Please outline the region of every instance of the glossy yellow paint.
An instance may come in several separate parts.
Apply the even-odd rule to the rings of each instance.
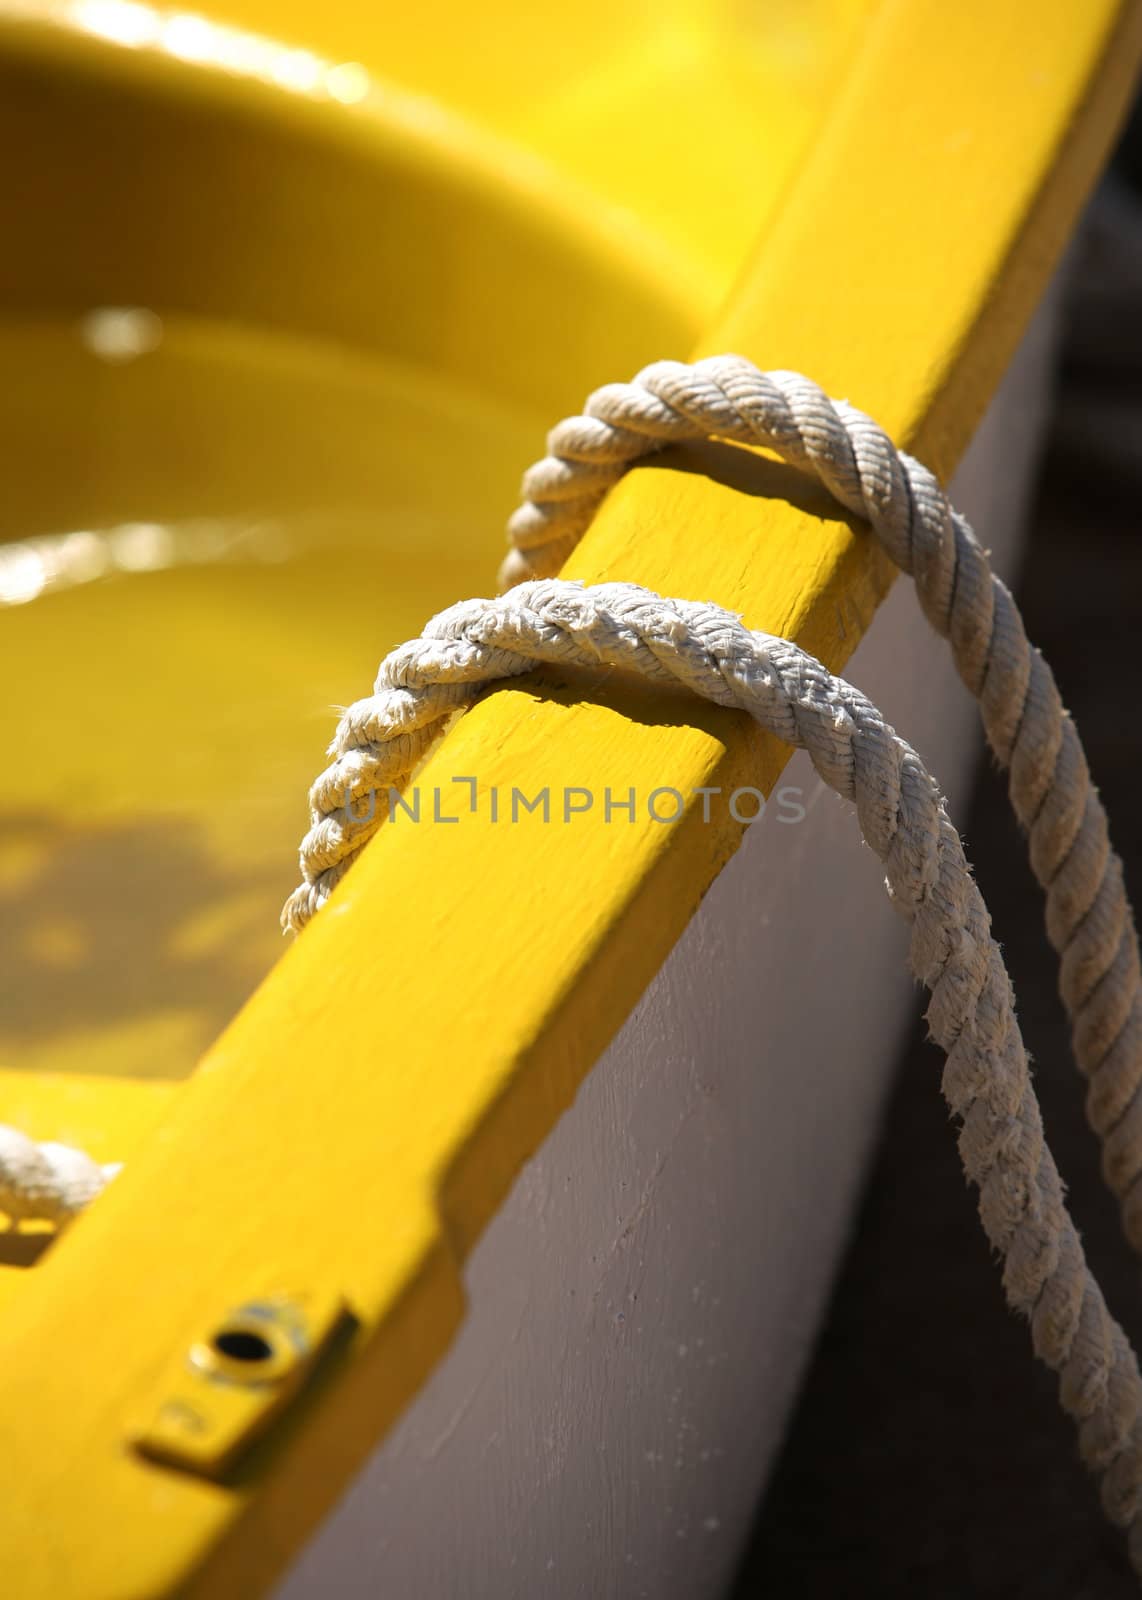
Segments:
[[[103,1200],[10,1295],[0,1327],[0,1369],[16,1402],[0,1421],[1,1556],[16,1597],[249,1596],[262,1588],[431,1368],[463,1311],[458,1270],[463,1255],[666,953],[741,831],[719,808],[708,825],[694,804],[676,826],[606,824],[595,811],[564,827],[532,817],[498,828],[483,807],[460,826],[386,827],[321,917],[275,969],[177,1096],[177,1105]],[[886,5],[728,312],[703,345],[737,348],[765,364],[802,367],[869,410],[944,472],[950,471],[1026,321],[1113,135],[1142,47],[1140,8],[1107,0],[944,6]],[[839,667],[892,578],[881,558],[791,474],[749,453],[705,449],[630,474],[573,560],[579,577],[623,576],[740,608],[752,625],[788,633]],[[441,785],[451,814],[468,805],[467,774],[486,789],[677,787],[774,780],[785,753],[728,714],[606,681],[537,680],[496,693],[454,728],[420,780]],[[218,1312],[272,1286],[343,1294],[359,1328],[224,1483],[145,1462],[129,1445],[159,1402],[168,1365]],[[589,282],[611,309],[589,352],[595,380],[628,370],[617,349],[652,332],[621,325],[639,296],[607,300],[603,265]],[[534,351],[510,355],[506,395],[522,407],[540,397]],[[298,280],[287,308],[311,335],[328,336],[333,317]],[[435,371],[449,335],[412,307],[409,340],[433,335],[426,360]],[[563,328],[556,386],[585,360]],[[479,363],[486,327],[462,340],[462,361]],[[205,290],[190,311],[218,314]]]
[[[6,682],[34,684],[0,707],[0,745],[31,757],[4,763],[0,795],[0,1061],[50,1072],[182,1078],[283,951],[276,913],[294,880],[303,797],[327,733],[331,708],[374,673],[378,639],[402,638],[460,590],[478,590],[500,555],[503,511],[538,425],[532,412],[445,384],[420,370],[215,322],[165,316],[157,349],[115,365],[93,354],[70,319],[0,325],[0,364],[31,379],[0,393],[0,448],[12,491],[0,515],[4,533],[42,536],[28,550],[79,548],[111,575],[0,609],[0,669]],[[63,439],[71,471],[52,472],[48,455]],[[446,451],[454,470],[435,470]]]
[[[362,7],[358,0],[335,0],[316,12],[302,0],[208,0],[204,12],[300,43],[334,61],[356,61],[381,78],[408,85],[528,151],[595,197],[639,220],[669,254],[671,271],[707,320],[725,297],[727,269],[735,273],[758,235],[768,197],[779,190],[821,118],[842,66],[877,0],[771,0],[755,7],[732,0],[639,0],[617,7],[609,0],[585,0],[556,23],[547,10],[507,0],[446,8],[447,47],[418,7]]]

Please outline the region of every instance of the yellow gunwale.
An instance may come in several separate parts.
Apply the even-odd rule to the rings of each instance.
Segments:
[[[8,1299],[0,1326],[0,1367],[10,1402],[0,1423],[0,1487],[6,1510],[0,1548],[14,1597],[249,1596],[270,1581],[430,1370],[462,1316],[459,1263],[636,999],[738,840],[736,826],[703,827],[693,805],[677,827],[496,829],[481,815],[454,829],[384,829],[321,917],[269,975],[105,1198]],[[932,6],[897,0],[884,8],[761,251],[703,349],[734,348],[767,366],[798,367],[866,409],[942,474],[951,472],[1046,282],[1114,135],[1142,53],[1142,9],[1119,0]],[[740,609],[750,625],[789,635],[840,669],[893,577],[871,544],[811,498],[757,498],[794,481],[757,459],[694,452],[681,473],[668,461],[638,469],[614,493],[567,571],[586,580],[621,577]],[[558,686],[540,677],[493,694],[451,731],[420,780],[467,800],[452,774],[477,774],[482,784],[678,787],[776,780],[787,753],[732,715],[606,682]],[[157,1401],[168,1362],[231,1306],[282,1286],[344,1295],[358,1328],[269,1436],[221,1484],[145,1462],[129,1446]]]

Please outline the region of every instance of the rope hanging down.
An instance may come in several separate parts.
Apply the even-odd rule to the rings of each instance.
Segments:
[[[1045,1138],[1009,983],[984,905],[933,778],[862,694],[789,642],[754,632],[716,605],[664,599],[632,584],[580,585],[542,578],[521,583],[498,600],[463,602],[383,661],[374,694],[345,712],[331,748],[334,761],[311,790],[312,823],[301,850],[304,881],[283,910],[283,923],[297,931],[315,913],[381,822],[381,809],[362,800],[406,781],[454,711],[471,703],[482,686],[546,663],[613,666],[745,710],[780,739],[807,750],[821,778],[855,805],[864,837],[884,863],[889,896],[911,925],[911,966],[932,995],[927,1021],[947,1057],[941,1088],[960,1124],[959,1149],[989,1240],[1001,1257],[1007,1302],[1030,1321],[1035,1353],[1060,1376],[1060,1403],[1076,1423],[1082,1460],[1100,1477],[1106,1515],[1129,1533],[1131,1557],[1142,1575],[1142,1383],[1135,1355],[1088,1269]],[[1032,863],[1047,893],[1047,931],[1061,956],[1063,995],[1073,1018],[1076,1055],[1091,1079],[1090,1107],[1134,1242],[1142,1241],[1139,1144],[1139,957],[1121,872],[1079,743],[1045,662],[1029,646],[1014,602],[930,473],[894,448],[872,421],[793,374],[763,374],[736,357],[683,366],[664,362],[592,396],[585,416],[562,422],[549,437],[549,455],[525,477],[526,502],[510,523],[515,548],[502,575],[509,584],[558,565],[580,537],[603,496],[634,460],[675,440],[709,435],[770,447],[788,461],[812,468],[843,505],[867,518],[897,564],[915,575],[925,613],[951,642],[959,671],[980,701],[991,746],[1011,774],[1011,802],[1030,834]],[[0,1206],[12,1183],[0,1140]]]
[[[914,577],[922,609],[935,630],[949,640],[958,672],[980,705],[989,745],[1009,777],[1011,806],[1029,837],[1031,866],[1046,895],[1046,932],[1060,959],[1060,992],[1072,1025],[1073,1054],[1089,1083],[1086,1116],[1103,1143],[1103,1176],[1121,1203],[1125,1233],[1142,1253],[1142,999],[1138,943],[1119,858],[1110,847],[1106,814],[1092,784],[1085,754],[1047,663],[1028,641],[1020,613],[967,522],[953,509],[933,473],[894,446],[877,423],[796,373],[764,373],[742,358],[722,355],[689,365],[663,361],[646,368],[629,384],[608,384],[590,396],[583,415],[561,421],[547,437],[548,454],[524,475],[522,504],[508,523],[513,549],[500,571],[501,586],[555,573],[583,534],[606,493],[634,462],[670,444],[709,437],[770,449],[790,464],[811,470],[842,506],[867,521],[894,564]],[[353,820],[344,815],[344,785],[373,760],[365,701],[347,712],[329,750],[337,759],[310,793],[313,827],[301,846],[304,884],[286,907],[285,921],[296,930],[318,907],[381,818]],[[401,751],[385,747],[386,762],[414,759],[428,747],[424,731],[410,721]],[[376,784],[394,781],[380,766],[373,766]]]
[[[377,783],[400,784],[457,706],[471,702],[482,685],[527,672],[539,663],[624,669],[746,711],[783,741],[807,750],[821,778],[855,805],[864,837],[886,865],[888,893],[912,926],[911,964],[932,995],[928,1018],[933,1036],[947,1054],[942,1091],[961,1124],[959,1147],[966,1174],[979,1190],[983,1227],[1004,1264],[1003,1283],[1010,1306],[1030,1320],[1035,1351],[1060,1377],[1060,1403],[1077,1424],[1082,1458],[1100,1477],[1107,1516],[1130,1531],[1133,1557],[1142,1572],[1142,1382],[1130,1343],[1108,1312],[1064,1203],[1062,1184],[1045,1141],[1009,982],[983,903],[934,781],[917,756],[862,694],[791,643],[747,630],[736,617],[714,605],[667,600],[634,585],[608,584],[587,588],[554,579],[526,582],[501,599],[463,602],[432,620],[421,639],[394,650],[382,664],[376,695],[350,709],[343,724],[357,743],[318,781],[317,805],[358,803]],[[331,810],[308,836],[309,861],[348,864],[340,819]],[[286,912],[296,926],[318,903],[308,888],[294,897]]]

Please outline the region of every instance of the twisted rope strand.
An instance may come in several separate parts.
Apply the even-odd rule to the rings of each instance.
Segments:
[[[1030,1321],[1034,1351],[1058,1376],[1060,1403],[1076,1424],[1081,1458],[1100,1479],[1106,1515],[1128,1531],[1132,1560],[1142,1574],[1142,1381],[1133,1349],[1105,1305],[1064,1204],[1062,1182],[1046,1144],[1009,982],[986,910],[936,785],[918,757],[863,695],[790,642],[746,630],[738,618],[714,606],[666,599],[632,584],[606,584],[590,588],[556,580],[527,581],[497,600],[463,602],[430,621],[421,639],[394,650],[381,665],[375,694],[348,709],[337,734],[338,757],[316,786],[324,801],[404,781],[455,708],[472,702],[482,685],[530,671],[537,663],[622,669],[746,711],[780,739],[807,750],[820,777],[855,807],[863,835],[885,865],[888,894],[911,925],[911,968],[932,994],[927,1021],[947,1057],[941,1088],[960,1125],[959,1148],[967,1179],[978,1188],[983,1229],[1003,1263],[1003,1287],[1010,1307]],[[283,920],[297,930],[312,916],[380,819],[357,820],[344,810],[319,817],[302,850],[313,871],[287,904]]]
[[[664,360],[646,368],[629,384],[609,384],[590,395],[583,415],[560,422],[547,437],[548,455],[529,469],[523,480],[523,503],[509,521],[512,550],[501,568],[501,586],[555,573],[580,539],[607,491],[637,461],[672,443],[711,437],[768,449],[793,466],[809,469],[845,508],[867,521],[891,559],[914,578],[922,609],[936,631],[949,640],[959,675],[979,702],[988,743],[1009,777],[1010,801],[1029,842],[1031,866],[1046,896],[1045,919],[1049,940],[1060,958],[1059,990],[1071,1024],[1073,1053],[1088,1083],[1086,1118],[1102,1142],[1104,1178],[1120,1202],[1124,1230],[1133,1247],[1142,1254],[1142,984],[1138,942],[1120,860],[1111,848],[1106,814],[1093,785],[1079,738],[1046,661],[1029,643],[1020,613],[967,522],[953,509],[933,473],[894,446],[876,422],[795,372],[761,372],[744,358],[720,355],[688,365]]]

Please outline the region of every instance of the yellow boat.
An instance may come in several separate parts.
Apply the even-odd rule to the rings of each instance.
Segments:
[[[899,928],[868,913],[876,881],[808,767],[738,714],[600,680],[589,695],[550,672],[487,696],[449,731],[419,780],[462,825],[383,828],[304,939],[283,945],[276,910],[292,885],[305,793],[340,706],[365,691],[380,656],[457,598],[490,592],[521,471],[590,390],[659,358],[730,349],[849,397],[945,479],[1003,561],[1013,555],[1049,369],[1053,272],[1112,144],[1142,54],[1142,10],[1131,0],[802,0],[755,9],[701,0],[544,13],[511,0],[417,11],[350,1],[210,0],[192,13],[128,0],[0,0],[1,661],[5,684],[0,859],[0,1121],[124,1169],[66,1234],[14,1222],[0,1237],[0,1553],[11,1600],[398,1596],[715,1596],[725,1589],[789,1409],[854,1204],[908,998]],[[872,625],[853,670],[956,794],[973,750],[974,714],[912,603],[867,535],[754,456],[735,467],[696,446],[640,467],[615,488],[565,571],[718,602],[841,668]],[[772,802],[741,853],[747,815],[708,825],[692,801],[672,828],[649,814],[500,828],[468,799],[491,788],[653,791],[760,785]]]

